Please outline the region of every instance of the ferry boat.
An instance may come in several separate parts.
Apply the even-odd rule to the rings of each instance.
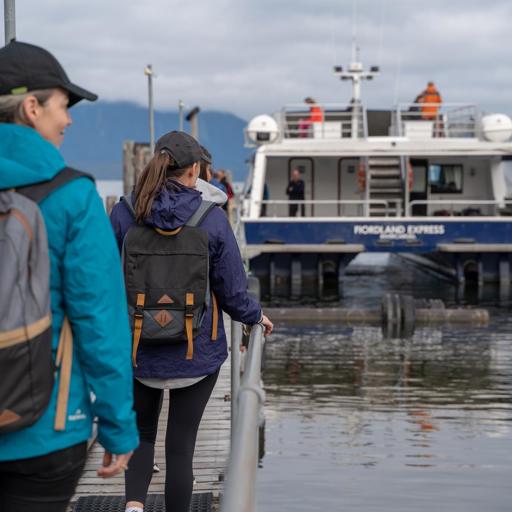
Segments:
[[[421,113],[426,104],[400,104],[389,110],[366,109],[360,98],[361,83],[379,75],[377,66],[366,71],[357,56],[346,70],[336,66],[333,74],[352,83],[352,100],[347,104],[314,104],[321,115],[314,118],[308,105],[287,105],[277,114],[256,116],[248,125],[245,132],[247,145],[255,148],[241,211],[239,237],[251,271],[259,279],[262,299],[335,299],[341,297],[344,269],[359,253],[390,252],[441,273],[461,285],[472,277],[480,284],[496,281],[507,294],[511,282],[512,227],[512,200],[507,199],[506,174],[512,172],[512,120],[504,114],[483,114],[475,104],[432,103],[428,118]],[[304,200],[289,201],[286,190],[293,170],[298,170],[305,185]],[[290,216],[293,209],[302,216]]]

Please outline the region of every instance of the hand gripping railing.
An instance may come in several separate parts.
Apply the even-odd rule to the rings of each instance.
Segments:
[[[245,368],[241,383],[239,370],[240,366],[240,346],[242,335],[241,324],[232,321],[232,393],[231,397],[232,413],[231,449],[223,498],[221,502],[221,512],[254,512],[256,507],[256,475],[258,464],[258,437],[260,418],[260,411],[264,401],[264,392],[260,385],[261,379],[261,368],[264,342],[263,329],[261,325],[257,324],[251,328],[249,345],[245,361]]]

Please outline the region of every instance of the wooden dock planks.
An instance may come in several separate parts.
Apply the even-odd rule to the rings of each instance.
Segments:
[[[218,380],[208,404],[205,410],[198,434],[193,465],[195,479],[194,492],[204,492],[211,491],[216,499],[223,487],[223,478],[228,459],[230,443],[230,417],[231,403],[225,398],[230,396],[230,356],[220,370]],[[113,478],[104,480],[96,476],[96,470],[101,464],[104,450],[98,443],[94,443],[90,450],[88,459],[82,476],[80,480],[72,503],[82,496],[95,495],[124,495],[124,476],[120,475]],[[155,457],[161,473],[154,473],[148,493],[164,493],[165,472],[166,466],[164,448],[169,401],[166,393],[159,422],[158,433],[155,449]],[[230,333],[230,319],[225,315],[224,322],[229,347]]]

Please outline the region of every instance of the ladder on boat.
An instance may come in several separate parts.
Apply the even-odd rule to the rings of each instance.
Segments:
[[[369,156],[366,161],[367,191],[367,198],[369,201],[369,209],[368,214],[370,217],[383,216],[389,216],[396,217],[402,215],[402,206],[404,194],[403,169],[403,159],[398,156]],[[383,200],[387,203],[383,205]]]

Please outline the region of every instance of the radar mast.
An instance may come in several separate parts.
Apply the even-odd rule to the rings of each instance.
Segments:
[[[379,66],[371,66],[369,71],[365,71],[360,60],[360,50],[354,37],[352,44],[352,59],[346,71],[340,66],[334,66],[334,74],[342,80],[352,80],[352,98],[350,102],[352,110],[352,127],[351,134],[352,138],[358,138],[358,134],[360,129],[359,124],[361,117],[361,82],[364,80],[370,80],[379,75],[380,71]]]

